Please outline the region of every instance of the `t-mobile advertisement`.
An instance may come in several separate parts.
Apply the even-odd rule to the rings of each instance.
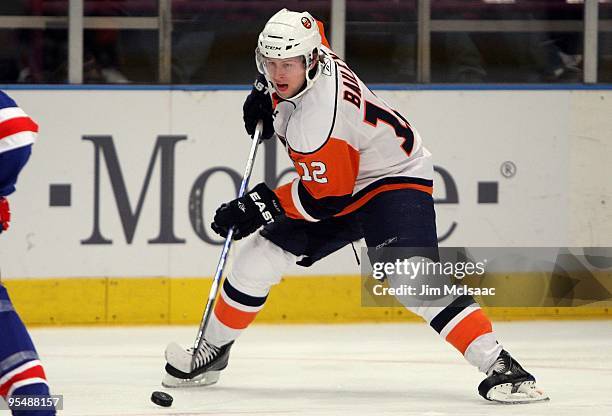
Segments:
[[[0,240],[0,262],[3,278],[118,276],[212,276],[223,240],[209,228],[217,206],[236,197],[251,143],[243,128],[241,110],[246,91],[9,90],[21,107],[39,123],[40,133],[31,159],[19,179],[17,190],[9,199],[13,216],[10,230]],[[611,166],[602,162],[612,150],[601,146],[606,126],[588,122],[589,103],[602,92],[542,91],[376,91],[391,106],[401,113],[419,132],[433,156],[438,241],[444,246],[498,247],[595,246],[612,245],[609,212],[605,208],[612,193],[610,182],[602,179]],[[272,188],[288,182],[295,174],[282,144],[270,141],[260,147],[250,185],[264,181]],[[308,268],[296,266],[290,274],[357,274],[359,269],[349,246]],[[601,117],[597,123],[609,123],[609,117]],[[582,140],[578,130],[592,138]]]

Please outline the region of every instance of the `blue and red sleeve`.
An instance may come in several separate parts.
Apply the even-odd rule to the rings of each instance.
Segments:
[[[7,196],[15,191],[15,186],[19,174],[31,155],[31,145],[28,145],[0,153],[0,196]]]

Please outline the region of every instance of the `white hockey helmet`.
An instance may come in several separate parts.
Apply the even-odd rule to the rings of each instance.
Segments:
[[[258,38],[258,45],[256,49],[256,62],[258,70],[269,80],[264,63],[265,58],[273,58],[282,59],[303,56],[306,71],[305,78],[305,87],[292,98],[297,98],[311,88],[321,73],[322,65],[319,61],[320,48],[322,40],[316,21],[309,12],[294,12],[286,9],[282,9],[270,18]]]

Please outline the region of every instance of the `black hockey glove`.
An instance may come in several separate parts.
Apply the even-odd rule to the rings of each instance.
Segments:
[[[267,187],[264,183],[260,183],[242,197],[221,205],[217,210],[211,228],[219,235],[226,238],[229,230],[233,225],[235,228],[232,239],[239,240],[249,235],[262,226],[274,222],[274,217],[285,213],[280,203],[274,192]]]
[[[261,139],[266,140],[272,137],[274,133],[273,120],[273,114],[272,101],[268,89],[268,82],[262,73],[255,80],[252,91],[247,97],[243,106],[243,118],[246,132],[253,137],[258,120],[263,120],[263,129]]]

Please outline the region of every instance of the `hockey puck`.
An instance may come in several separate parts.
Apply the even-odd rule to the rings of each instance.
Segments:
[[[158,391],[154,391],[151,396],[151,401],[156,404],[163,407],[169,407],[172,405],[173,401],[173,397],[170,395],[164,392]]]

